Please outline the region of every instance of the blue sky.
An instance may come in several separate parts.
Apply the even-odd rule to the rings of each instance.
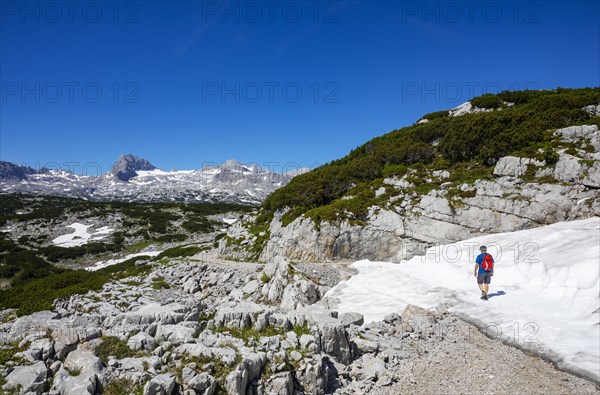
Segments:
[[[20,2],[1,0],[0,74],[2,86],[0,117],[0,159],[34,166],[54,164],[81,172],[88,163],[97,163],[105,172],[121,153],[132,153],[147,159],[162,169],[192,169],[231,158],[246,162],[296,164],[312,167],[340,157],[371,138],[413,123],[425,113],[454,107],[474,96],[506,89],[600,86],[600,2],[592,1],[441,1],[366,1],[362,2],[264,1],[130,1]]]

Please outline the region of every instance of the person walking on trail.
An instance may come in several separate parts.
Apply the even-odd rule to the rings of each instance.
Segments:
[[[480,249],[481,254],[476,257],[474,271],[474,276],[477,277],[477,282],[479,287],[481,291],[481,300],[488,300],[489,285],[494,272],[494,261],[492,256],[487,251],[486,246],[481,246]]]

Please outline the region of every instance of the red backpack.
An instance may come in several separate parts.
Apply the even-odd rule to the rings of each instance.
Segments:
[[[492,271],[493,269],[494,261],[491,255],[487,253],[484,253],[482,259],[481,264],[481,268],[486,271]]]

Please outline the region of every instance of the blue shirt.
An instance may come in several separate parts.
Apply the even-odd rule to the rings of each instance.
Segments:
[[[482,263],[484,254],[483,254],[479,254],[476,258],[476,262],[478,265],[478,274],[487,273],[482,267],[481,264]],[[484,253],[487,255],[489,255],[488,253]],[[492,260],[493,262],[493,257]]]

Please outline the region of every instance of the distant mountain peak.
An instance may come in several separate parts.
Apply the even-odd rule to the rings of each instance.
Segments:
[[[26,166],[24,166],[5,161],[0,161],[0,179],[9,180],[26,180],[28,175],[45,173],[49,172],[47,168],[36,169]]]
[[[240,162],[234,159],[229,159],[222,163],[223,168],[224,167],[238,167],[242,165]]]
[[[137,176],[137,171],[146,171],[158,169],[147,160],[136,156],[131,154],[125,154],[120,156],[116,163],[113,166],[109,172],[116,178],[122,181],[128,181],[133,177]]]

